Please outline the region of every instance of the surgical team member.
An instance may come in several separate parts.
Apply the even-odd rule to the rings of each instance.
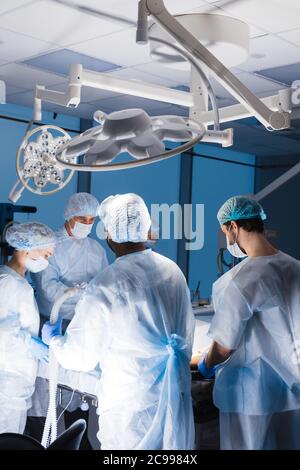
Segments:
[[[107,232],[107,240],[117,259],[92,281],[76,307],[76,313],[64,336],[55,336],[51,341],[57,359],[63,367],[83,371],[92,370],[99,362],[102,373],[99,385],[98,400],[99,427],[98,438],[103,449],[194,449],[194,425],[191,396],[191,379],[189,367],[194,329],[194,318],[191,307],[190,296],[184,276],[175,263],[145,247],[151,222],[148,210],[143,200],[136,194],[110,196],[101,204],[99,214]],[[46,323],[41,332],[45,342],[49,343],[57,327]]]
[[[64,292],[68,288],[75,286],[84,287],[108,265],[107,257],[105,251],[99,242],[89,237],[99,208],[99,204],[96,198],[88,193],[75,193],[69,198],[64,211],[65,225],[56,233],[57,239],[57,245],[55,253],[51,259],[46,270],[32,276],[37,290],[37,298],[42,324],[49,318],[53,304]],[[48,402],[47,385],[43,379],[37,378],[36,392],[33,398],[33,408],[28,414],[35,419],[29,418],[26,430],[33,437],[40,439],[44,423],[44,418],[38,420],[34,417],[46,417]],[[68,428],[76,419],[83,416],[87,419],[88,412],[76,411],[81,403],[79,397],[64,389],[61,394],[63,407],[69,405],[64,414],[65,423]],[[65,302],[62,306],[60,313],[64,320],[64,329],[75,314],[75,306],[79,299],[80,293]],[[90,447],[85,434],[82,443],[82,447]]]
[[[48,259],[53,253],[56,241],[54,232],[45,225],[35,222],[16,224],[9,227],[6,233],[6,241],[15,249],[13,255],[6,265],[0,267],[0,433],[12,432],[17,433],[23,433],[26,421],[27,411],[31,404],[31,399],[34,389],[38,363],[37,359],[48,361],[48,347],[38,339],[39,323],[39,314],[32,289],[25,276],[27,271],[37,272],[46,268],[48,264]]]
[[[300,262],[273,247],[265,238],[263,221],[266,216],[261,206],[254,200],[240,196],[229,199],[218,211],[218,219],[222,229],[227,238],[228,249],[235,257],[246,258],[214,283],[213,290],[213,300],[215,312],[208,334],[214,341],[206,356],[199,363],[199,370],[207,377],[212,375],[217,364],[222,363],[217,369],[214,390],[214,403],[220,410],[220,436],[222,449],[300,449],[300,284]]]
[[[64,214],[65,222],[63,228],[56,233],[57,237],[57,247],[54,255],[50,260],[48,268],[44,271],[32,276],[37,290],[37,300],[40,312],[45,321],[49,319],[52,307],[54,303],[64,292],[68,287],[79,286],[84,287],[93,277],[104,269],[108,264],[107,257],[105,251],[99,242],[89,237],[91,231],[96,217],[99,205],[97,199],[92,195],[88,193],[75,193],[70,198],[65,208]],[[63,304],[60,314],[67,322],[71,320],[74,314],[76,304],[80,295],[71,298]]]

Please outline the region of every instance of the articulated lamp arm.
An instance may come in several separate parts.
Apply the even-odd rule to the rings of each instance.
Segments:
[[[256,96],[228,69],[205,47],[171,15],[165,7],[163,0],[140,0],[139,5],[139,12],[137,34],[137,42],[142,43],[147,42],[147,28],[146,26],[147,16],[150,15],[187,51],[203,64],[210,69],[214,76],[221,84],[230,93],[255,117],[269,130],[278,130],[290,127],[290,113],[281,111],[274,111],[269,108]]]

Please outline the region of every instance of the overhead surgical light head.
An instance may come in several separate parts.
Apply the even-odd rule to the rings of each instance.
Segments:
[[[84,154],[84,164],[90,166],[94,167],[110,163],[120,154],[124,152],[128,153],[136,160],[141,160],[151,158],[163,159],[165,150],[164,141],[188,142],[194,139],[200,140],[205,132],[204,126],[187,118],[176,116],[160,116],[150,117],[143,109],[128,109],[114,112],[107,115],[98,111],[94,114],[94,119],[101,124],[89,130],[67,142],[57,151],[58,160],[63,164],[68,159],[74,159]],[[181,152],[177,148],[176,153]]]
[[[58,127],[49,125],[50,126],[42,126],[35,128],[26,134],[17,152],[16,165],[19,178],[22,183],[29,191],[43,195],[53,194],[66,186],[73,176],[74,171],[67,171],[57,162],[56,153],[71,137],[67,132]],[[10,199],[15,203],[18,195],[14,198],[13,190],[10,195]]]
[[[41,126],[27,132],[17,152],[16,165],[19,179],[10,192],[9,199],[15,203],[21,195],[24,188],[39,195],[47,195],[52,194],[64,188],[70,181],[75,171],[106,171],[123,169],[147,164],[166,159],[185,151],[197,144],[206,133],[204,126],[188,118],[177,116],[162,116],[150,117],[143,109],[129,109],[106,114],[98,110],[94,115],[94,119],[100,124],[71,139],[67,132],[55,126]],[[110,164],[118,155],[125,152],[134,157],[132,161]],[[165,150],[165,140],[184,143],[170,150]],[[80,156],[83,156],[83,163],[78,162]]]

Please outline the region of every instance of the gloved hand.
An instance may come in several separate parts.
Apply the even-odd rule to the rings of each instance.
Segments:
[[[49,321],[45,323],[42,329],[42,338],[43,342],[49,345],[51,340],[54,336],[57,336],[62,335],[62,319],[60,316],[59,318],[55,324],[51,324]]]
[[[31,336],[30,346],[31,350],[32,353],[35,358],[45,363],[49,363],[49,348],[41,339],[37,337]]]
[[[198,364],[198,369],[202,376],[205,378],[209,379],[214,377],[215,376],[216,366],[214,366],[210,368],[207,367],[205,361],[207,354],[208,353],[203,353],[200,360]]]

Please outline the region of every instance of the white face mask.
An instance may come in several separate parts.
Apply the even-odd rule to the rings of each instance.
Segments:
[[[236,240],[233,244],[230,244],[228,237],[228,235],[226,235],[227,245],[227,249],[231,254],[233,256],[237,258],[243,258],[247,257],[247,254],[242,251],[237,242],[237,237]]]
[[[49,263],[45,258],[40,257],[36,259],[33,259],[27,256],[25,260],[25,266],[28,271],[35,273],[42,271],[48,267]]]
[[[72,230],[72,234],[74,237],[75,238],[79,239],[83,239],[87,237],[90,233],[92,229],[93,225],[94,224],[84,224],[76,221],[73,229],[70,230]]]

